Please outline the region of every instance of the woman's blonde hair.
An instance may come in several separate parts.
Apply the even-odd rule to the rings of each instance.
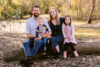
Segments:
[[[50,7],[49,10],[49,15],[50,13],[50,9],[54,9],[56,12],[56,17],[57,25],[60,25],[60,22],[58,10],[54,7]],[[52,16],[50,14],[49,17],[50,15],[50,20],[52,20]]]

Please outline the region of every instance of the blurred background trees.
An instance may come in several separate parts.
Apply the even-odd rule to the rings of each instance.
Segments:
[[[48,14],[48,11],[49,7],[53,6],[57,8],[61,16],[65,16],[67,14],[71,15],[73,19],[80,20],[87,20],[89,24],[90,23],[91,23],[92,20],[99,20],[100,18],[100,12],[99,14],[100,10],[100,6],[99,8],[100,4],[100,0],[0,0],[0,19],[6,19],[10,18],[21,19],[25,18],[23,17],[28,15],[31,16],[31,11],[33,6],[38,5],[41,7],[41,11],[42,13],[40,14]]]

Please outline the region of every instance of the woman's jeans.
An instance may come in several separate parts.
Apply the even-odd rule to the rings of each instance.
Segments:
[[[52,49],[56,48],[57,45],[61,46],[62,46],[64,38],[61,34],[55,37],[53,37],[49,39],[50,41],[50,43],[52,47]],[[60,45],[60,44],[61,44],[62,45]]]

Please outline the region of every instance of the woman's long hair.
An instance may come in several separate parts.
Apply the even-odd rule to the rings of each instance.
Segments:
[[[51,7],[50,6],[49,11],[50,20],[52,20],[52,16],[50,14],[50,9],[54,9],[56,12],[56,17],[57,25],[60,25],[60,20],[58,11],[55,7]]]

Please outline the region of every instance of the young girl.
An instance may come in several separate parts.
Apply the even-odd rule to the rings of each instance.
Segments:
[[[64,50],[63,57],[66,58],[67,58],[67,51],[68,47],[72,47],[71,48],[75,56],[78,57],[79,56],[74,46],[76,43],[77,45],[77,43],[74,36],[74,27],[71,21],[71,17],[68,15],[65,16],[65,21],[62,25],[62,30],[64,38],[64,46],[63,44]]]

